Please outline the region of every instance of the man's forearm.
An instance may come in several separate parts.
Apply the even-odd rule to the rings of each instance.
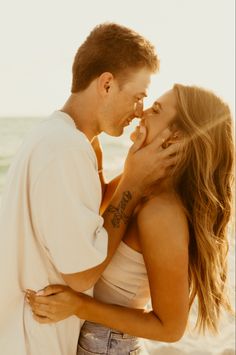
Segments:
[[[104,227],[108,234],[108,242],[107,257],[102,263],[95,267],[85,271],[70,275],[62,275],[63,279],[70,287],[79,292],[82,292],[90,288],[94,285],[109,263],[117,248],[124,234],[128,224],[129,219],[140,198],[139,191],[123,180],[118,186],[117,189],[103,215],[104,221]]]
[[[108,234],[108,251],[106,260],[104,261],[104,265],[108,263],[113,255],[119,244],[124,234],[128,224],[131,215],[138,202],[139,198],[138,192],[134,189],[124,185],[125,184],[120,184],[117,189],[103,215],[104,221],[104,227]]]
[[[116,250],[126,230],[130,217],[140,198],[139,192],[135,188],[130,186],[124,182],[121,182],[118,186],[115,193],[112,198],[108,206],[103,214],[104,222],[104,227],[108,234],[108,245],[107,256],[103,263],[96,267],[90,270],[94,273],[94,278],[96,279],[95,283],[110,261]]]

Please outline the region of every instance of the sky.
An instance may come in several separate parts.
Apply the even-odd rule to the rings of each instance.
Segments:
[[[148,38],[155,46],[161,62],[160,73],[153,77],[145,104],[149,104],[176,82],[186,84],[195,84],[212,90],[224,98],[234,111],[235,78],[234,12],[234,0],[83,0],[0,0],[0,116],[44,116],[61,107],[70,94],[71,70],[73,59],[77,49],[89,33],[97,24],[105,22],[115,22],[131,28]]]

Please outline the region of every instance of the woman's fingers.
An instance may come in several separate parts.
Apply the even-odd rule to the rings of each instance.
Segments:
[[[39,316],[48,317],[46,318],[52,319],[53,317],[52,318],[53,313],[52,312],[52,307],[48,305],[35,303],[32,305],[32,309],[33,313]]]
[[[176,142],[178,143],[174,143],[170,145],[166,148],[162,149],[162,153],[163,157],[171,157],[175,156],[178,157],[178,153],[180,153],[182,148],[183,148],[183,144],[180,142]]]
[[[59,293],[65,291],[65,289],[68,287],[61,285],[49,285],[44,288],[45,289],[40,290],[35,294],[38,296],[48,296]]]
[[[30,295],[43,296],[48,296],[63,292],[69,287],[62,285],[48,285],[43,289],[36,291],[30,289],[26,289],[25,294],[26,292],[26,297]]]
[[[166,141],[170,138],[173,133],[169,128],[167,128],[164,130],[154,138],[152,142],[146,146],[147,148],[152,149],[156,151],[160,150],[158,149],[163,149],[162,146],[165,142]]]
[[[72,307],[74,302],[70,302],[72,296],[75,297],[78,302],[78,295],[67,286],[53,285],[45,288],[44,296],[39,296],[34,292],[28,291],[26,294],[26,299],[31,308],[36,320],[41,323],[50,323],[59,321],[73,315],[75,311],[75,307]]]
[[[26,296],[26,299],[29,304],[32,305],[36,303],[43,304],[48,304],[48,300],[49,301],[47,297],[41,296],[37,296],[33,294],[30,294]]]
[[[47,298],[41,297],[32,297],[34,296],[30,297],[28,303],[30,304],[33,314],[39,317],[45,317],[51,320],[52,322],[54,315],[54,306],[50,304],[46,304],[45,302],[47,302]]]

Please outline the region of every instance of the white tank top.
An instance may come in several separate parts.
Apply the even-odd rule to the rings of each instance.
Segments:
[[[96,284],[94,288],[94,296],[96,299],[106,303],[111,303],[132,308],[138,308],[143,309],[150,299],[150,293],[148,277],[144,261],[142,254],[132,249],[128,245],[121,241],[119,246],[110,263],[103,273],[101,277]]]

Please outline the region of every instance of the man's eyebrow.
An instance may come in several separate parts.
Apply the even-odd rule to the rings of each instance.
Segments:
[[[163,109],[163,108],[160,102],[156,101],[154,102],[154,106],[158,106],[162,111]]]

